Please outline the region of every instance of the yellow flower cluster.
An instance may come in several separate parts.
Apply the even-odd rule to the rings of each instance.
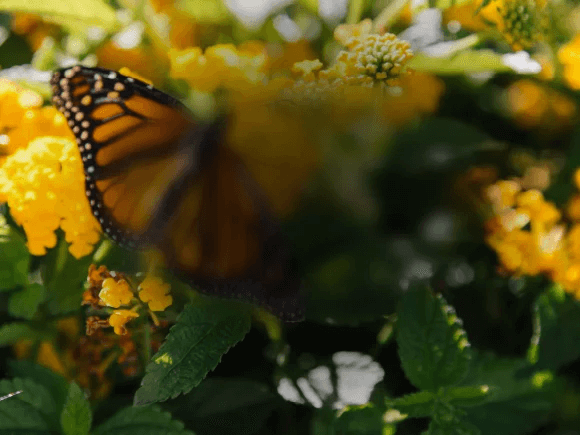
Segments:
[[[540,128],[544,131],[553,130],[557,130],[571,125],[576,114],[576,105],[572,99],[559,92],[528,79],[523,79],[515,82],[508,87],[506,91],[506,100],[508,112],[517,124],[525,128]]]
[[[485,194],[492,205],[494,215],[487,223],[487,233],[486,241],[495,251],[503,268],[509,273],[516,275],[531,275],[544,274],[580,299],[580,215],[579,210],[580,194],[575,195],[569,203],[568,216],[572,222],[569,228],[563,221],[561,211],[552,203],[545,200],[541,192],[534,189],[524,190],[517,180],[502,180],[488,187]],[[580,190],[580,169],[575,174],[576,185]]]
[[[68,138],[44,136],[31,141],[26,148],[20,149],[8,157],[0,169],[0,202],[7,202],[15,222],[22,226],[27,236],[28,249],[34,255],[44,255],[47,248],[55,247],[57,240],[55,232],[59,227],[64,231],[66,241],[71,243],[69,250],[74,257],[79,258],[92,252],[93,246],[100,238],[100,226],[93,216],[84,192],[84,179],[82,165],[76,144]]]
[[[576,90],[580,89],[580,34],[575,36],[575,38],[558,50],[558,58],[563,66],[563,75],[565,80],[569,87]]]
[[[498,29],[504,36],[513,49],[517,51],[531,47],[543,39],[547,28],[549,18],[544,0],[501,0],[498,9],[502,19],[498,23]]]
[[[204,53],[200,47],[191,47],[181,50],[173,48],[168,52],[171,64],[171,73],[172,78],[184,79],[193,90],[210,93],[221,87],[228,89],[236,89],[259,83],[266,78],[265,71],[267,63],[267,56],[263,53],[251,49],[237,48],[231,44],[219,44],[207,48]]]
[[[0,111],[1,115],[0,120],[0,155],[5,156],[14,153],[17,149],[26,147],[32,139],[42,136],[60,136],[73,139],[73,135],[66,124],[65,118],[53,107],[42,107],[43,99],[39,94],[23,88],[14,82],[4,79],[0,79]],[[0,164],[4,161],[4,157],[0,157]]]
[[[408,42],[400,40],[393,34],[389,33],[381,35],[371,34],[359,37],[349,39],[347,47],[349,51],[341,51],[337,58],[337,63],[335,64],[344,75],[351,76],[361,75],[370,77],[377,81],[394,79],[399,77],[405,65],[412,57],[413,53]]]
[[[409,43],[398,39],[394,34],[386,33],[381,35],[370,33],[371,27],[370,20],[366,20],[356,25],[348,25],[338,26],[335,32],[335,38],[348,49],[339,52],[333,65],[327,69],[321,69],[323,65],[319,60],[296,62],[291,70],[298,75],[298,79],[292,83],[292,90],[300,94],[319,97],[325,94],[345,93],[345,86],[360,86],[371,87],[376,83],[382,83],[390,85],[400,84],[396,80],[405,73],[405,65],[413,56]]]
[[[134,298],[136,292],[126,279],[121,275],[109,272],[105,266],[97,267],[91,264],[88,273],[89,288],[83,296],[84,304],[90,304],[96,308],[105,306],[115,308],[108,320],[108,325],[98,318],[90,318],[87,322],[87,331],[92,333],[98,329],[107,326],[112,326],[116,334],[121,335],[128,334],[124,325],[132,319],[139,317],[139,310],[144,306]],[[150,311],[162,311],[172,304],[173,300],[170,294],[170,285],[163,282],[160,278],[148,275],[138,287],[138,296],[140,300],[148,305]],[[154,320],[157,324],[157,318],[151,313]]]

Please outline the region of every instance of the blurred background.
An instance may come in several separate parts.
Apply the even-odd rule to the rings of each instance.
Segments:
[[[580,8],[576,1],[505,0],[484,1],[312,0],[124,0],[35,3],[22,0],[0,0],[0,146],[2,163],[42,135],[71,135],[46,108],[51,95],[48,82],[52,69],[80,64],[117,70],[125,67],[183,101],[200,119],[211,119],[227,101],[240,122],[227,127],[232,147],[241,154],[266,162],[285,161],[272,175],[256,175],[278,211],[299,267],[307,297],[306,321],[282,328],[272,319],[259,320],[244,340],[225,354],[215,371],[191,393],[162,405],[197,434],[341,433],[331,425],[337,409],[416,392],[402,370],[393,333],[399,298],[417,281],[429,283],[455,309],[473,349],[492,364],[524,364],[537,328],[538,298],[549,288],[557,285],[566,301],[536,368],[550,370],[559,378],[559,396],[544,398],[537,409],[525,402],[540,398],[516,394],[470,415],[483,434],[576,434],[580,425],[580,331],[576,317],[580,274],[575,230],[580,214],[576,169],[580,162],[580,131],[577,127],[580,77]],[[107,350],[99,347],[105,338],[84,337],[85,308],[80,305],[88,264],[96,263],[124,273],[137,273],[142,265],[137,255],[112,246],[83,255],[66,254],[70,238],[60,226],[52,244],[30,254],[29,271],[68,270],[41,296],[15,298],[23,286],[15,277],[14,245],[2,250],[0,318],[4,325],[27,325],[25,334],[9,328],[0,329],[0,369],[13,377],[34,369],[21,361],[34,361],[82,384],[96,396],[94,421],[102,421],[122,406],[131,404],[143,372],[143,356],[133,349],[134,364],[106,363]],[[281,97],[255,88],[256,84],[283,82],[290,99],[307,95],[303,89],[326,89],[340,79],[349,86],[347,94],[332,95],[309,130],[297,132],[285,109],[260,118],[257,109]],[[372,42],[400,50],[384,55],[390,69],[369,70],[359,56],[379,56],[363,41],[389,32],[395,40]],[[12,215],[6,165],[3,175],[6,225],[20,237],[20,246],[33,237]],[[412,435],[428,429],[428,418],[400,421],[395,433]],[[175,309],[186,303],[175,284]],[[48,337],[37,334],[43,327],[55,332]],[[99,355],[95,360],[82,352],[89,348]],[[125,346],[116,335],[113,347]],[[24,311],[13,308],[24,299]],[[168,313],[166,327],[177,315]],[[160,343],[166,330],[158,330]]]

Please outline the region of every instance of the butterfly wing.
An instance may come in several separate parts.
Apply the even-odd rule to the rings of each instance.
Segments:
[[[153,245],[164,254],[167,265],[204,292],[253,301],[268,308],[275,314],[287,321],[300,320],[303,314],[298,292],[299,282],[278,225],[260,188],[252,178],[238,157],[223,144],[223,121],[210,124],[195,123],[187,111],[178,101],[141,81],[109,70],[76,66],[55,72],[52,79],[54,105],[64,114],[77,140],[83,161],[86,179],[86,191],[93,212],[100,222],[105,233],[121,245],[136,248]]]

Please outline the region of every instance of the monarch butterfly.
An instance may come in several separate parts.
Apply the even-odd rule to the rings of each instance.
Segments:
[[[224,297],[233,297],[251,301],[265,307],[284,321],[300,321],[304,315],[299,294],[300,280],[296,273],[278,222],[262,190],[237,155],[224,144],[224,120],[208,123],[197,122],[179,101],[138,79],[105,69],[75,66],[53,72],[51,80],[54,104],[64,115],[76,139],[84,166],[86,192],[93,214],[99,221],[105,234],[122,246],[137,249],[153,246],[162,252],[167,266],[203,292]]]

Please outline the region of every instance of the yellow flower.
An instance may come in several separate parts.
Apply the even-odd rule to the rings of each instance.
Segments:
[[[125,324],[134,318],[139,317],[139,314],[133,311],[129,310],[115,310],[109,318],[109,324],[114,328],[114,332],[118,335],[127,335],[127,329],[125,328]]]
[[[295,63],[292,67],[292,72],[299,74],[300,78],[305,81],[315,81],[315,76],[314,72],[322,68],[323,64],[317,59],[314,60],[305,60]]]
[[[351,44],[355,43],[356,38],[370,34],[372,30],[373,24],[371,19],[366,19],[356,24],[342,24],[336,27],[334,31],[334,39],[339,42],[344,46],[350,48]]]
[[[249,84],[256,84],[265,78],[264,70],[267,64],[267,59],[264,53],[255,54],[251,51],[238,50],[233,44],[219,44],[207,48],[203,53],[200,47],[190,47],[184,50],[170,49],[169,54],[171,65],[170,75],[174,78],[180,78],[186,80],[193,89],[203,92],[211,93],[221,86],[230,89],[243,88]]]
[[[492,204],[494,206],[495,212],[499,214],[507,208],[512,207],[515,203],[516,199],[516,195],[520,192],[521,188],[520,184],[512,180],[501,180],[485,189],[487,198]]]
[[[352,38],[348,46],[349,50],[340,52],[337,58],[337,63],[342,64],[346,75],[349,76],[369,76],[377,80],[388,80],[398,78],[404,70],[406,63],[412,58],[413,53],[408,42],[400,40],[394,34],[388,33],[381,35],[372,34],[355,38]]]
[[[169,64],[166,52],[154,47],[148,50],[140,46],[129,49],[125,49],[118,46],[114,41],[109,41],[96,50],[96,54],[99,60],[99,66],[119,71],[124,66],[141,75],[149,78],[155,83],[160,84],[165,79]]]
[[[580,33],[574,37],[574,39],[559,49],[558,54],[558,59],[564,65],[563,77],[571,89],[580,89]]]
[[[445,84],[440,78],[426,73],[418,72],[412,72],[400,78],[396,93],[387,91],[382,102],[381,112],[384,119],[387,123],[397,126],[403,125],[408,122],[421,116],[435,112],[439,106],[439,102],[445,90]]]
[[[39,344],[37,358],[37,362],[41,365],[51,369],[53,371],[64,376],[66,374],[66,370],[61,359],[57,353],[53,344],[49,341],[44,341]]]
[[[551,225],[557,222],[561,217],[561,213],[553,203],[545,201],[542,192],[533,188],[528,191],[521,193],[517,196],[516,202],[518,205],[518,210],[527,212],[531,220],[533,225],[542,225],[541,229],[547,225]]]
[[[503,34],[507,41],[516,52],[533,46],[544,38],[544,34],[547,28],[549,18],[544,0],[503,0],[498,2],[497,7],[501,17],[496,23],[498,30]]]
[[[569,201],[567,205],[567,214],[569,218],[576,221],[580,221],[580,195],[576,194]]]
[[[170,289],[170,285],[164,282],[158,277],[147,276],[139,286],[139,297],[143,302],[148,303],[149,307],[152,311],[162,311],[172,304],[172,297],[169,293]]]
[[[27,238],[28,249],[34,255],[44,255],[47,248],[54,247],[57,240],[54,231],[60,227],[65,233],[66,240],[71,243],[69,250],[77,259],[91,252],[95,243],[100,240],[100,226],[93,216],[84,191],[84,178],[82,165],[76,144],[69,139],[45,136],[33,140],[26,149],[21,149],[7,158],[0,170],[0,202],[7,202],[10,208],[10,212],[15,221],[24,228]]]
[[[60,136],[74,138],[67,125],[64,117],[53,107],[41,108],[43,101],[42,97],[33,91],[27,90],[8,80],[0,79],[0,112],[2,116],[0,120],[0,147],[2,155],[10,155],[20,148],[26,147],[31,140],[40,136]]]
[[[14,33],[22,36],[27,40],[33,51],[36,51],[41,45],[45,37],[57,34],[58,29],[56,25],[45,22],[40,16],[26,13],[14,13],[12,17],[11,28]]]
[[[128,305],[133,297],[133,293],[130,288],[128,283],[122,279],[117,281],[113,278],[107,278],[103,281],[101,290],[99,293],[99,298],[109,307],[117,308],[123,305]]]
[[[525,128],[530,128],[535,127],[540,128],[544,131],[548,129],[558,129],[570,125],[576,112],[576,106],[573,100],[554,90],[542,86],[530,80],[524,79],[515,82],[506,90],[507,100],[507,108],[516,123]]]
[[[489,27],[489,24],[484,17],[485,13],[477,13],[480,6],[481,6],[482,0],[476,0],[456,5],[454,5],[444,10],[443,15],[443,25],[448,26],[450,22],[456,22],[460,24],[462,29],[475,32],[485,30]],[[493,10],[497,12],[494,5]]]

